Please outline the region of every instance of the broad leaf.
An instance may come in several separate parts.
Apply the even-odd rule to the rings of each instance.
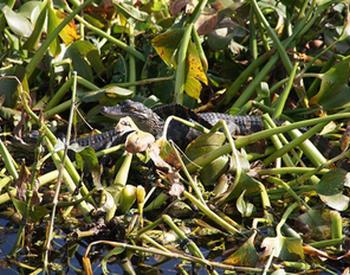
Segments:
[[[340,211],[344,211],[348,209],[350,198],[340,193],[338,194],[326,196],[322,195],[319,195],[321,200],[325,203],[330,207],[336,210]]]
[[[23,47],[29,50],[30,50],[34,49],[39,40],[41,35],[43,31],[44,24],[46,20],[48,8],[48,5],[45,5],[44,9],[43,7],[36,21],[34,29],[31,35],[24,45]]]
[[[241,247],[227,258],[223,263],[231,265],[254,266],[255,266],[259,260],[259,256],[255,248],[254,243],[254,235],[248,239]]]
[[[12,10],[6,5],[2,7],[2,11],[11,30],[12,31],[19,36],[28,37],[30,36],[33,30],[33,27],[31,23],[24,15],[18,14]]]
[[[175,58],[176,51],[179,45],[182,38],[184,32],[183,29],[180,29],[176,28],[178,29],[173,29],[157,36],[152,40],[152,45],[155,49],[158,54],[167,65],[172,67],[176,67],[176,56]]]
[[[316,189],[319,195],[329,196],[339,194],[343,192],[344,185],[346,181],[346,177],[348,173],[348,172],[342,169],[335,169],[323,175],[320,182],[317,184]]]
[[[241,213],[242,217],[250,217],[252,214],[254,209],[254,205],[252,203],[245,201],[244,196],[244,195],[246,191],[245,189],[236,201],[236,206],[239,212]]]
[[[53,33],[60,23],[60,19],[58,18],[55,10],[52,4],[53,3],[51,3],[48,8],[48,24],[47,29],[48,35],[51,35]],[[50,45],[49,50],[50,48],[50,52],[53,56],[57,56],[60,52],[60,46],[59,37],[55,37],[55,38]]]
[[[197,49],[194,43],[190,41],[188,49],[187,58],[187,72],[185,86],[185,92],[191,97],[197,99],[199,99],[201,90],[202,88],[202,84],[200,83],[208,84],[208,82],[202,63]]]
[[[350,93],[348,85],[348,81],[350,74],[350,56],[339,63],[332,67],[326,72],[322,75],[322,79],[321,86],[319,92],[315,96],[310,99],[310,104],[318,104],[327,103],[328,100],[332,100],[335,95],[339,96],[340,91],[345,90],[341,95],[343,95],[343,100],[348,100]]]
[[[265,256],[273,255],[281,260],[285,260],[292,261],[302,259],[304,258],[303,243],[302,239],[282,236],[278,236],[273,238],[269,237],[264,239],[261,246],[265,249]]]

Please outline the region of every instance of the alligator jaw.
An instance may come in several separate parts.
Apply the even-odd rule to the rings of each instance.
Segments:
[[[160,136],[163,128],[164,121],[155,113],[149,108],[139,102],[135,102],[131,100],[126,100],[115,106],[106,106],[101,108],[101,113],[106,116],[113,119],[118,120],[123,117],[129,117],[133,120],[137,127],[143,131],[148,132],[156,136]]]
[[[116,106],[104,106],[102,107],[100,112],[105,116],[116,120],[129,115],[122,111],[119,105],[114,105]]]

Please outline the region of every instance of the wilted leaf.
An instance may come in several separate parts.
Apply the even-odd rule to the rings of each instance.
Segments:
[[[314,239],[325,239],[330,237],[330,231],[329,210],[323,209],[325,210],[320,210],[311,209],[309,210],[298,217],[298,220],[300,223],[297,229],[305,234],[309,235]]]
[[[174,169],[178,169],[182,166],[181,165],[177,157],[173,147],[170,144],[167,140],[163,139],[158,139],[155,146],[153,147],[152,145],[152,153],[159,156],[159,157],[162,161],[157,162],[156,158],[151,157],[154,162],[155,162],[156,166],[160,168],[162,167],[161,163],[164,162],[166,163],[168,167],[172,166],[176,168]]]
[[[224,264],[234,265],[249,266],[255,266],[259,260],[259,256],[255,248],[254,243],[254,235],[248,239],[240,248],[223,261]]]
[[[109,189],[107,189],[107,192],[104,192],[104,202],[101,208],[103,211],[107,212],[111,210],[116,208],[116,203],[114,199],[113,194],[112,194],[114,190],[112,192],[108,192],[111,190]]]
[[[304,245],[304,251],[305,255],[313,256],[314,257],[316,256],[322,259],[322,258],[336,260],[336,258],[331,256],[326,252],[313,247],[309,245]]]
[[[12,31],[19,36],[28,37],[30,36],[33,30],[33,26],[29,20],[24,16],[20,14],[18,14],[12,10],[6,5],[2,7],[2,11],[11,30]]]
[[[340,142],[340,146],[342,151],[346,151],[349,147],[350,143],[350,124],[349,121],[345,131],[342,136]]]
[[[110,84],[104,87],[105,93],[106,96],[108,97],[121,99],[125,99],[129,98],[133,95],[134,91],[117,86],[117,84]]]
[[[178,183],[173,183],[170,188],[169,193],[168,191],[169,195],[179,198],[180,198],[182,194],[185,190],[184,186],[182,185],[184,184]]]
[[[149,133],[141,131],[136,131],[130,134],[129,134],[125,143],[125,148],[128,152],[132,153],[136,153],[143,152],[148,148],[155,142],[155,139],[153,135]]]

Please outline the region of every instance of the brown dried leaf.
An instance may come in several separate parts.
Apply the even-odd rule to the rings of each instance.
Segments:
[[[320,258],[322,260],[329,259],[336,260],[336,257],[330,256],[328,253],[313,247],[309,245],[305,245],[303,246],[304,254],[306,255],[315,257],[316,256]]]
[[[155,139],[153,135],[149,133],[141,131],[136,131],[128,135],[125,145],[126,150],[131,153],[136,153],[143,152],[152,145],[155,141]]]
[[[24,164],[22,164],[21,167],[20,174],[19,172],[19,177],[16,181],[16,187],[17,191],[16,196],[19,200],[24,201],[26,200],[27,184],[29,181],[30,172],[28,170]]]
[[[160,155],[160,147],[158,141],[157,143],[153,143],[150,147],[150,152],[149,150],[150,157],[154,163],[156,167],[162,170],[169,171],[173,170],[172,169],[172,168]]]
[[[205,35],[213,31],[215,28],[217,24],[218,20],[218,14],[214,10],[209,13],[201,14],[195,24],[197,31],[199,35]]]
[[[170,3],[169,10],[172,16],[176,16],[177,15],[183,10],[185,10],[186,6],[191,3],[191,0],[172,0]]]
[[[346,151],[349,147],[350,139],[350,123],[349,121],[346,129],[341,138],[340,143],[340,147],[342,151]]]

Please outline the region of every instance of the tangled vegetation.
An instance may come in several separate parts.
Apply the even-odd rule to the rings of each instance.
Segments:
[[[349,272],[349,178],[350,102],[350,37],[349,1],[342,0],[245,0],[187,0],[17,1],[0,1],[0,128],[0,160],[1,266],[6,272],[11,269],[27,274],[59,272],[114,273],[123,271],[132,274],[143,272],[216,273],[318,273],[336,274]],[[131,98],[151,107],[174,103],[184,106],[182,110],[191,110],[191,119],[176,112],[167,114],[161,134],[154,136],[127,117],[118,122],[99,113],[103,106],[112,106]],[[262,117],[265,129],[239,136],[231,134],[225,120],[206,128],[194,114],[213,112]],[[88,138],[110,129],[124,130],[129,126],[126,141],[96,149],[74,141],[87,134]],[[172,119],[203,132],[184,149],[168,138]]]

